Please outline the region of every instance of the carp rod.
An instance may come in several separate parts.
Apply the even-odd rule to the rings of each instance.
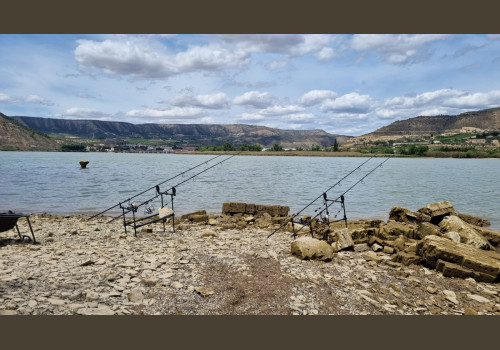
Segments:
[[[289,219],[278,228],[274,230],[271,234],[266,237],[268,238],[272,236],[272,235],[278,231],[295,218],[307,208],[313,204],[316,201],[323,196],[323,194],[329,191],[333,188],[338,185],[345,179],[357,170],[359,169],[370,160],[374,158],[374,156],[372,156],[372,157],[368,159],[361,164],[359,165],[347,174],[345,176],[330,187],[319,196],[317,197],[307,205]]]
[[[300,231],[306,226],[311,224],[314,219],[320,215],[326,210],[334,203],[337,202],[347,193],[360,183],[378,168],[382,166],[386,161],[390,159],[390,156],[383,161],[377,165],[377,166],[367,173],[360,179],[344,192],[334,200],[332,200],[330,204],[325,203],[325,208],[319,212],[319,213],[314,216],[300,228],[291,235],[295,237],[299,231]],[[267,238],[268,238],[285,225],[283,225],[278,229],[277,229],[270,234]],[[323,194],[318,197],[319,198],[325,194]],[[287,223],[291,221],[287,221],[286,223]]]
[[[177,187],[196,177],[218,165],[232,158],[233,157],[242,153],[242,151],[239,152],[228,157],[197,173],[175,185],[170,187],[167,191],[172,190],[173,194],[174,196],[176,192],[176,187]],[[128,209],[127,207],[127,210],[123,212],[123,213],[107,222],[108,223],[110,223],[123,216],[128,213],[135,209]],[[152,198],[156,198],[161,194],[158,190],[159,186],[157,185],[153,187],[149,189],[149,190],[156,187],[157,189],[157,194]],[[151,199],[148,199],[135,207],[139,207],[149,202]],[[215,157],[210,160],[217,158]],[[173,178],[178,177],[177,175]],[[125,202],[121,202],[120,204]],[[162,182],[165,183],[166,181]],[[145,190],[143,193],[146,192]]]
[[[92,216],[86,220],[90,220],[116,207],[120,207],[121,204],[129,201],[159,186],[180,176],[184,175],[184,174],[201,166],[208,163],[217,158],[227,154],[230,151],[226,151],[226,152],[211,158],[188,169],[168,179],[163,181],[158,184],[147,189],[123,201],[119,202],[119,203]]]

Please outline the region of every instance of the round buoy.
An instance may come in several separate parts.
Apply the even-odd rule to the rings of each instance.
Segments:
[[[89,162],[90,161],[84,160],[83,160],[79,162],[81,166],[81,169],[86,169],[86,167]]]

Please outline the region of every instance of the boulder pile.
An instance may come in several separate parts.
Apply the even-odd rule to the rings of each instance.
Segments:
[[[393,207],[390,212],[388,221],[374,220],[361,220],[349,223],[349,229],[329,224],[312,225],[312,230],[301,230],[314,239],[326,241],[332,248],[333,253],[343,250],[370,251],[364,254],[364,258],[376,261],[381,256],[391,255],[390,260],[394,263],[399,263],[404,265],[421,264],[441,272],[445,277],[472,278],[479,282],[495,283],[500,282],[500,254],[496,251],[500,246],[500,232],[483,227],[491,224],[486,220],[472,215],[456,212],[449,200],[430,204],[416,211],[400,207]],[[306,256],[296,252],[301,252],[301,241],[297,240],[293,244],[291,252],[303,259],[315,256],[313,252]],[[324,252],[317,255],[324,256]]]

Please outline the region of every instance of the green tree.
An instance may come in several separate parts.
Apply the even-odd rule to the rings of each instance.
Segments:
[[[283,147],[280,144],[276,143],[275,143],[271,149],[273,151],[283,151]]]
[[[334,152],[338,152],[339,150],[339,146],[337,141],[335,138],[333,146],[333,150]]]

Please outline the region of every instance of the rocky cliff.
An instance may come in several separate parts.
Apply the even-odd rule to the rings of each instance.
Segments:
[[[259,143],[265,147],[269,147],[276,143],[280,144],[285,147],[299,147],[308,148],[314,145],[325,147],[333,145],[335,138],[340,143],[350,137],[330,134],[322,130],[284,130],[260,126],[237,124],[134,124],[130,123],[92,120],[73,120],[17,116],[12,118],[26,126],[47,134],[58,134],[92,138],[157,138],[168,140],[178,141],[190,146],[219,145],[229,142],[235,145]]]
[[[60,146],[57,142],[46,135],[38,131],[32,129],[14,119],[8,117],[0,113],[0,151],[19,150],[26,151],[26,150],[49,151],[59,150]]]
[[[433,134],[454,133],[458,133],[476,129],[489,131],[500,130],[500,108],[482,110],[463,113],[458,115],[420,116],[404,120],[394,122],[387,126],[380,128],[373,132],[365,135],[373,138],[391,136],[397,137],[406,136],[416,136]]]

